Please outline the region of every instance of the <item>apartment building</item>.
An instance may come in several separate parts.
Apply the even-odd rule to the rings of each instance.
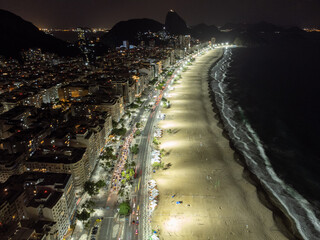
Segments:
[[[50,188],[43,188],[37,191],[37,193],[34,197],[28,204],[26,207],[26,211],[29,219],[35,220],[39,219],[44,220],[55,222],[57,225],[57,239],[62,239],[65,234],[66,234],[68,229],[70,225],[68,214],[67,204],[66,200],[63,196],[64,193],[53,190]]]
[[[25,166],[27,171],[31,171],[40,172],[67,173],[72,175],[73,180],[76,190],[80,190],[84,183],[88,178],[90,173],[88,157],[86,153],[86,148],[81,148],[65,147],[57,148],[59,147],[52,148],[48,147],[48,148],[43,147],[42,150],[38,150],[33,156],[26,161]]]

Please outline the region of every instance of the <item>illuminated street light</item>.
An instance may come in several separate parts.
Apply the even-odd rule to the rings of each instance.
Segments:
[[[179,144],[175,141],[167,141],[161,144],[162,149],[163,148],[170,148],[178,145]]]
[[[166,230],[169,232],[173,232],[178,231],[180,226],[178,220],[175,218],[171,217],[165,224]]]

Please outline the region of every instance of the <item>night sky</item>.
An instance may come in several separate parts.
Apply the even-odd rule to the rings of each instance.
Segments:
[[[110,28],[119,21],[135,18],[151,18],[164,23],[166,13],[170,9],[174,9],[187,23],[190,26],[200,23],[213,24],[218,26],[228,22],[234,22],[251,23],[264,20],[276,24],[287,26],[296,25],[302,27],[320,27],[320,0],[188,0],[81,0],[0,0],[0,8],[10,11],[33,23],[39,27],[75,27],[79,26],[86,27],[105,27]]]

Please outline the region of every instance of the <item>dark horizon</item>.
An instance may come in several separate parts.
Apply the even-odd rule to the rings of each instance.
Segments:
[[[253,0],[245,0],[245,2],[241,2],[234,0],[228,0],[224,2],[213,2],[209,0],[188,1],[176,0],[172,1],[166,0],[155,2],[140,0],[137,2],[125,0],[115,2],[111,2],[100,0],[96,0],[91,2],[82,0],[70,0],[67,2],[43,0],[34,0],[24,1],[14,0],[8,1],[0,0],[0,7],[22,17],[24,19],[31,22],[40,28],[59,28],[82,27],[93,27],[110,28],[120,21],[136,18],[150,18],[158,21],[164,23],[166,14],[169,9],[174,9],[186,22],[189,27],[201,23],[219,26],[229,22],[236,23],[254,23],[264,21],[283,26],[314,27],[319,27],[320,21],[320,17],[318,13],[320,10],[320,2],[315,0],[262,0],[258,2]]]

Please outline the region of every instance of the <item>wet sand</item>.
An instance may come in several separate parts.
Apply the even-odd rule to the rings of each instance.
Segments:
[[[172,104],[171,109],[161,109],[166,115],[166,119],[159,122],[159,127],[165,130],[160,140],[162,149],[167,151],[168,155],[163,158],[163,162],[173,164],[170,168],[152,173],[152,178],[156,180],[160,194],[159,204],[153,214],[152,223],[152,229],[160,231],[160,239],[171,240],[206,239],[243,239],[262,240],[271,239],[278,240],[287,239],[275,223],[272,212],[259,201],[256,187],[250,183],[244,178],[243,167],[234,160],[234,152],[230,147],[228,139],[223,136],[222,130],[218,125],[218,121],[212,109],[208,86],[208,72],[213,63],[222,55],[222,50],[213,50],[197,59],[187,71],[182,73],[182,78],[174,85],[175,89],[170,92],[171,96],[167,98]],[[168,133],[167,129],[171,129],[174,133]],[[176,204],[176,201],[182,201],[182,204]]]

